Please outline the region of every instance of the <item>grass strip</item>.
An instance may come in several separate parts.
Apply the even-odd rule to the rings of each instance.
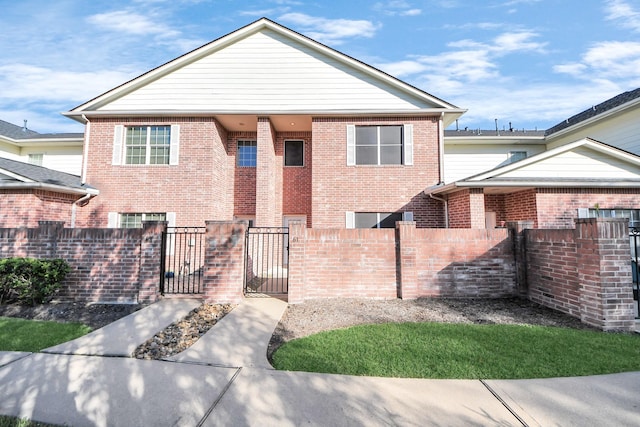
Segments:
[[[286,343],[273,354],[273,361],[275,369],[314,372],[389,377],[456,379],[521,379],[593,375],[640,370],[640,335],[580,330],[566,328],[520,325],[482,325],[431,323],[398,323],[355,326],[350,328],[325,332]]]
[[[91,331],[91,327],[78,323],[63,323],[48,321],[41,321],[20,319],[16,318],[0,317],[0,351],[18,351],[37,352],[43,349],[77,338],[86,334]]]

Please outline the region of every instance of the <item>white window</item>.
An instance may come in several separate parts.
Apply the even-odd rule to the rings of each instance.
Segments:
[[[242,167],[256,167],[257,163],[257,141],[237,141],[237,166]]]
[[[509,154],[509,163],[513,163],[524,159],[527,158],[527,151],[510,151]]]
[[[397,212],[393,213],[385,212],[346,212],[346,228],[396,228],[396,221],[413,221],[413,212]]]
[[[121,213],[119,216],[119,220],[120,228],[142,228],[142,221],[166,221],[167,215],[164,213]]]
[[[399,125],[361,126],[347,125],[347,165],[413,165],[413,124]]]
[[[114,137],[112,165],[177,165],[179,153],[179,137],[180,125],[125,126],[121,125],[116,125],[114,132]]]
[[[292,141],[284,141],[284,166],[304,166],[304,142],[296,140],[296,141],[290,140]]]
[[[593,218],[629,218],[629,227],[640,227],[640,209],[611,209],[589,208],[588,211],[588,217]]]
[[[42,166],[43,166],[43,160],[44,154],[42,153],[31,153],[33,154],[28,154],[28,163],[33,165]]]

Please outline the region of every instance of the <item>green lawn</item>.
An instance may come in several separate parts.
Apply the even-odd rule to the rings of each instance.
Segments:
[[[45,423],[35,422],[25,419],[7,416],[0,416],[0,427],[56,427],[56,425]]]
[[[37,321],[13,318],[0,317],[0,351],[22,351],[35,352],[76,338],[86,334],[92,330],[89,327],[79,323],[62,323],[46,321]]]
[[[273,354],[273,362],[275,369],[357,375],[392,377],[471,379],[517,379],[591,375],[640,370],[640,335],[609,333],[553,327],[510,325],[480,325],[433,323],[403,323],[358,326],[346,329],[325,332],[286,343]]]

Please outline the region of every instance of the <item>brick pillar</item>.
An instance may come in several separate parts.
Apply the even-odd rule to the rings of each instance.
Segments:
[[[164,221],[144,221],[141,236],[140,262],[138,296],[138,302],[143,303],[151,303],[157,301],[160,295],[159,290],[161,277],[162,243],[162,233],[166,230],[168,222]]]
[[[264,117],[259,117],[257,127],[257,155],[256,178],[256,226],[261,227],[282,227],[282,161],[281,157],[276,156],[276,137],[275,132],[268,118]]]
[[[580,287],[580,314],[582,322],[600,328],[605,331],[620,330],[633,331],[634,323],[632,278],[630,263],[630,249],[628,233],[628,219],[608,218],[586,218],[576,220],[576,236],[577,256],[579,261],[578,272]]]
[[[39,227],[39,235],[40,247],[37,252],[37,258],[57,258],[57,244],[60,232],[64,229],[64,221],[38,221]]]
[[[205,250],[203,283],[205,298],[209,301],[217,303],[229,303],[236,304],[241,302],[244,297],[243,292],[246,234],[249,222],[242,220],[238,221],[206,221]]]
[[[469,199],[470,221],[471,221],[470,228],[475,229],[486,229],[485,214],[485,199],[483,189],[477,188],[471,188],[469,191]]]
[[[528,295],[527,271],[526,256],[526,245],[525,230],[534,228],[534,221],[528,220],[520,221],[507,222],[507,227],[509,230],[514,246],[513,248],[515,260],[516,276],[516,291],[522,296]]]
[[[397,261],[397,268],[399,272],[398,297],[402,299],[416,299],[418,295],[417,264],[416,222],[412,221],[396,221],[397,250],[398,254]]]
[[[288,267],[288,303],[295,304],[304,302],[305,296],[304,288],[305,280],[305,259],[306,223],[299,221],[294,221],[289,223],[289,244]]]

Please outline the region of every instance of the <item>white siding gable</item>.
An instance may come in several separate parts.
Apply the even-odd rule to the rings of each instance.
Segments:
[[[630,163],[587,147],[582,146],[573,149],[528,165],[522,168],[515,169],[500,175],[501,178],[571,178],[602,179],[606,178],[621,179],[640,179],[640,166]]]
[[[360,110],[408,111],[441,107],[403,92],[387,83],[270,29],[263,29],[184,66],[158,79],[99,108],[107,111],[128,110],[165,110],[239,112],[254,112]]]

